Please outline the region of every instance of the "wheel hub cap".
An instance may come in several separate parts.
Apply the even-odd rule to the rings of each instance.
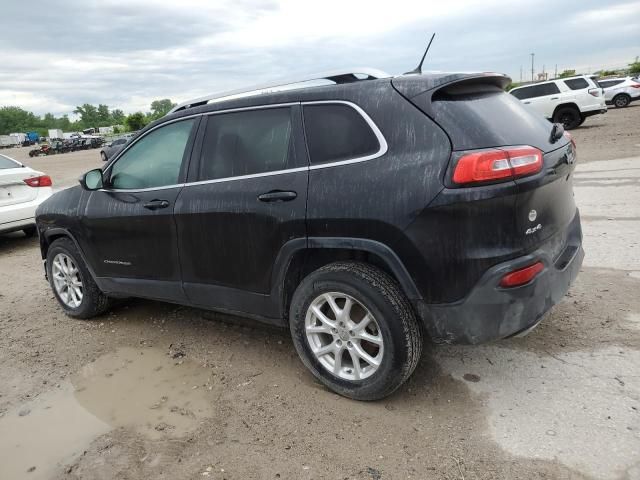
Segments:
[[[83,296],[83,285],[78,267],[70,257],[63,253],[59,253],[54,258],[52,262],[52,268],[51,272],[54,288],[61,301],[67,306],[73,308],[79,307],[82,302]]]
[[[351,296],[338,292],[329,292],[319,296],[310,303],[305,320],[305,333],[311,350],[321,365],[334,376],[348,380],[362,380],[374,374],[380,366],[384,352],[384,343],[377,321],[364,305]]]

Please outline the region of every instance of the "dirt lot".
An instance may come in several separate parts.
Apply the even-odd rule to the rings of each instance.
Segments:
[[[640,160],[640,105],[591,119],[573,133],[578,143],[580,163],[576,175],[576,197],[582,214],[587,256],[580,276],[567,297],[530,336],[477,347],[429,347],[411,380],[388,400],[362,404],[336,396],[314,381],[298,360],[287,332],[200,310],[140,300],[127,302],[97,321],[72,321],[60,311],[43,276],[37,243],[16,233],[0,238],[0,478],[127,479],[172,479],[195,478],[230,479],[584,479],[640,479]],[[72,185],[80,173],[101,164],[97,150],[36,159],[26,158],[27,148],[6,153],[52,175],[57,187]]]

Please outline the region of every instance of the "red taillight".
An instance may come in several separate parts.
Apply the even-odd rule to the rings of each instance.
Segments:
[[[544,268],[543,262],[537,262],[527,267],[513,271],[505,275],[500,282],[500,286],[504,288],[511,288],[527,284],[535,278]]]
[[[48,187],[52,186],[52,179],[47,175],[42,175],[44,176],[32,177],[23,180],[27,185],[31,187]]]
[[[453,176],[453,182],[459,185],[500,180],[519,177],[536,173],[541,170],[543,162],[543,154],[539,149],[528,146],[517,147],[471,152],[463,155],[457,162]]]
[[[576,144],[574,139],[571,134],[567,131],[565,131],[563,135],[570,141],[575,152],[576,148]]]
[[[633,88],[640,88],[640,83],[636,83],[631,85],[629,85]]]
[[[591,88],[593,89],[589,89],[588,92],[589,94],[595,97],[599,97],[600,95],[601,89],[599,88]]]

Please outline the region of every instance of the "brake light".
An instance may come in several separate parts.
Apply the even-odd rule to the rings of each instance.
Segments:
[[[634,84],[629,85],[633,88],[640,88],[640,83],[636,83]]]
[[[47,175],[42,175],[44,176],[32,177],[23,180],[27,185],[31,187],[48,187],[52,186],[52,179]]]
[[[511,288],[527,284],[533,280],[544,268],[543,262],[537,262],[529,266],[516,270],[505,275],[500,282],[500,286],[504,288]]]
[[[488,150],[468,153],[459,158],[453,174],[453,182],[459,185],[516,178],[537,173],[542,169],[543,155],[539,149],[527,146]]]
[[[600,95],[600,90],[602,89],[596,88],[591,88],[593,89],[589,89],[588,92],[589,94],[595,97],[599,97]]]
[[[567,131],[564,131],[564,134],[563,134],[571,143],[574,151],[576,151],[576,144],[574,139],[571,134]]]

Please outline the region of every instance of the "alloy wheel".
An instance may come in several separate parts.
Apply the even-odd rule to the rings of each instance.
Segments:
[[[374,374],[380,367],[384,353],[384,343],[381,330],[375,318],[363,304],[349,295],[338,292],[324,293],[312,301],[307,311],[305,321],[305,334],[311,350],[321,365],[336,377],[347,380],[363,380]]]
[[[52,278],[56,292],[64,304],[71,308],[78,308],[82,302],[83,296],[83,285],[79,269],[71,257],[63,253],[58,253],[53,259],[51,272]]]

